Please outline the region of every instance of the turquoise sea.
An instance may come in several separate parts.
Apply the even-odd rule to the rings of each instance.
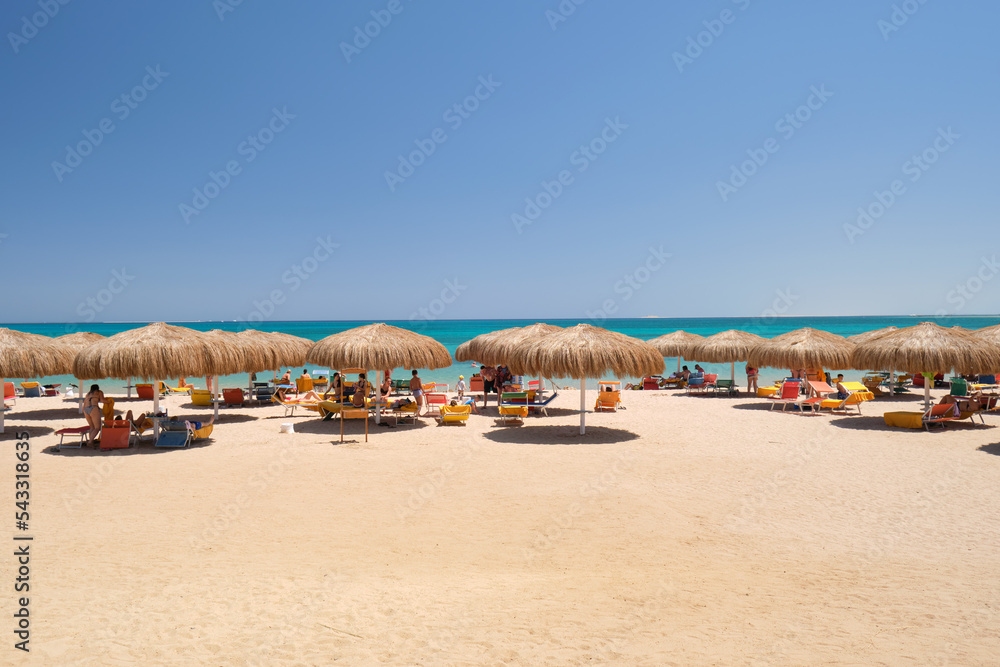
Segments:
[[[804,327],[811,327],[846,336],[889,326],[906,327],[930,320],[944,326],[958,326],[975,329],[1000,323],[1000,315],[934,318],[927,316],[840,317],[676,318],[610,319],[599,323],[589,320],[544,320],[550,324],[566,327],[585,322],[598,325],[627,335],[646,340],[680,329],[704,336],[730,329],[749,331],[767,338]],[[480,334],[501,329],[532,324],[540,320],[439,320],[435,321],[388,321],[393,325],[416,331],[436,339],[453,354],[458,345]],[[91,331],[107,336],[148,324],[144,322],[130,323],[15,323],[2,325],[9,328],[53,337],[79,331]],[[255,328],[268,331],[278,331],[314,340],[372,322],[364,321],[274,321],[258,324]],[[455,362],[451,367],[432,371],[421,370],[421,378],[425,381],[445,382],[454,387],[459,375],[471,376],[472,364]],[[176,324],[199,330],[221,329],[235,331],[248,327],[244,322],[176,322]],[[761,369],[762,384],[787,375],[786,369]],[[248,377],[244,375],[224,378],[220,386],[247,386]],[[729,377],[729,364],[703,364],[709,372],[718,372],[721,377]],[[117,380],[102,380],[102,387],[116,393],[126,384]],[[76,381],[70,375],[44,379],[45,383],[60,383],[65,386]],[[677,358],[667,358],[666,363],[668,373],[676,368]],[[737,363],[736,376],[739,383],[745,382],[742,366]],[[554,379],[558,386],[576,386],[573,381]],[[189,383],[204,387],[204,380],[189,378]],[[399,378],[404,376],[404,369],[396,369],[392,376]],[[844,371],[849,379],[859,371]],[[697,360],[684,360],[692,367]],[[292,369],[296,376],[302,369]],[[317,366],[310,364],[308,369],[315,370]]]

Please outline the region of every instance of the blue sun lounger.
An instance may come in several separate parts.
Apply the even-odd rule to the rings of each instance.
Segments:
[[[191,433],[184,421],[165,421],[160,424],[161,431],[159,436],[155,443],[155,447],[161,447],[184,448],[189,446],[191,441]]]

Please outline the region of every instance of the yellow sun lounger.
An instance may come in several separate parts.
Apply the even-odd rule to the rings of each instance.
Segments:
[[[500,418],[504,424],[511,423],[523,423],[524,418],[528,416],[528,406],[524,405],[500,405],[499,410]]]
[[[194,389],[190,392],[192,405],[200,406],[212,406],[212,393],[206,389]]]
[[[294,400],[281,400],[276,393],[272,398],[272,402],[285,408],[285,416],[294,416],[294,409],[298,407],[320,413],[321,411],[320,405],[323,403],[333,403],[331,402],[301,402]]]
[[[161,394],[165,394],[170,393],[170,394],[181,393],[189,393],[192,391],[192,387],[188,386],[182,387],[170,387],[163,382],[164,381],[159,381],[159,390]]]
[[[457,406],[445,405],[440,407],[440,425],[449,424],[466,423],[471,413],[471,405],[459,405]]]

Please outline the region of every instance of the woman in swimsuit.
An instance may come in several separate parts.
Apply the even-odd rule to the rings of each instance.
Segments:
[[[101,428],[102,412],[99,404],[104,401],[104,394],[100,389],[98,384],[93,384],[90,389],[84,400],[83,409],[85,417],[90,428],[88,445],[94,447],[94,442],[100,432]]]
[[[355,390],[352,397],[352,404],[356,407],[365,407],[365,399],[368,393],[367,386],[366,375],[363,373],[359,375],[359,379],[355,386]]]

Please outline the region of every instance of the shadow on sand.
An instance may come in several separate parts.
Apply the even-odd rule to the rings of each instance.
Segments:
[[[542,426],[498,427],[485,433],[483,437],[494,442],[512,444],[555,445],[594,445],[619,443],[638,439],[639,435],[627,430],[597,426],[587,426],[585,435],[580,435],[578,425]]]
[[[976,449],[980,451],[997,456],[1000,456],[1000,443],[993,443],[991,444],[983,445]]]

